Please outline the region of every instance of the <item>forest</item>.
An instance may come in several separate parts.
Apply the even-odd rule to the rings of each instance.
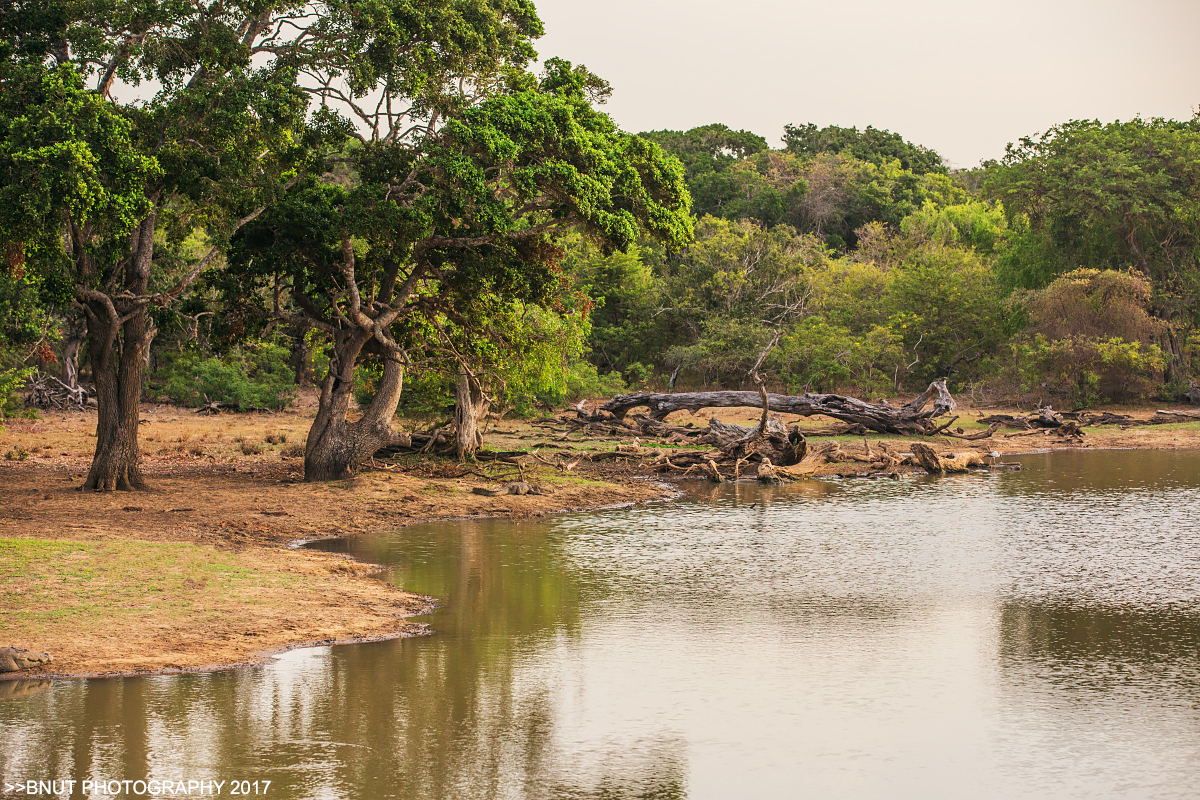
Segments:
[[[718,123],[683,131],[625,132],[602,109],[613,88],[585,67],[555,57],[535,62],[541,23],[528,3],[506,0],[413,8],[364,0],[306,6],[277,0],[249,4],[7,4],[0,25],[0,415],[22,415],[28,401],[97,408],[97,441],[87,489],[141,488],[137,436],[139,402],[172,402],[210,410],[279,410],[306,385],[320,388],[319,408],[304,448],[307,479],[339,478],[380,449],[407,439],[390,424],[394,414],[449,420],[455,455],[476,451],[486,414],[519,415],[625,391],[747,387],[758,354],[779,336],[761,371],[771,388],[788,393],[835,392],[871,400],[918,392],[936,378],[975,401],[1087,406],[1200,396],[1200,119],[1071,120],[1023,137],[975,169],[950,169],[938,153],[888,130],[803,124],[803,108],[775,141]]]

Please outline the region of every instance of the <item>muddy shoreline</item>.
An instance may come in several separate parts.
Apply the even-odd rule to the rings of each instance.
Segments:
[[[88,467],[95,417],[86,413],[48,415],[43,420],[9,421],[0,441],[0,473],[0,598],[8,610],[0,624],[0,645],[51,652],[56,660],[45,667],[0,675],[2,681],[197,673],[259,665],[283,652],[302,647],[384,640],[426,634],[429,628],[408,618],[431,612],[438,600],[405,592],[373,576],[384,568],[298,545],[432,522],[503,517],[519,520],[671,499],[675,479],[649,471],[636,459],[580,462],[579,467],[561,471],[545,465],[466,465],[438,459],[375,463],[346,482],[303,484],[295,451],[312,418],[303,409],[283,414],[201,417],[170,406],[143,409],[144,468],[152,487],[146,492],[101,495],[76,492]],[[1058,449],[1200,449],[1200,423],[1125,429],[1092,428],[1082,444],[997,436],[980,442],[938,441],[941,450],[993,449],[1006,455]],[[487,437],[495,449],[559,448],[543,433],[519,422],[505,422]],[[547,488],[546,495],[482,497],[472,490],[501,484],[518,476]],[[752,421],[754,409],[721,409],[716,416],[727,421]],[[853,475],[856,464],[831,465],[824,475]],[[575,441],[576,448],[613,449],[609,441]],[[850,451],[862,438],[847,437],[843,446]],[[875,437],[902,447],[906,439]]]

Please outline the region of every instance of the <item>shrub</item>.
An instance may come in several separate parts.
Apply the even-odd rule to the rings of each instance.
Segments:
[[[567,375],[565,395],[563,399],[567,402],[576,402],[583,399],[609,398],[629,390],[621,374],[615,371],[600,375],[596,367],[588,362],[582,361],[573,364]],[[629,367],[643,382],[648,376],[649,371],[638,362]],[[641,370],[634,370],[635,366]]]
[[[21,413],[22,407],[19,391],[26,381],[36,370],[32,367],[23,367],[19,365],[7,369],[0,367],[0,419],[16,416]]]
[[[1018,340],[1013,346],[1015,358],[1026,384],[1043,382],[1050,391],[1066,396],[1078,409],[1106,401],[1144,399],[1156,394],[1167,361],[1157,345],[1126,341],[1118,337],[1105,338],[1082,336],[1069,336],[1052,340],[1040,334]]]
[[[1079,269],[1058,278],[1043,290],[1019,293],[1015,298],[1028,315],[1030,325],[1027,331],[1013,343],[1014,363],[1024,384],[1045,383],[1048,390],[1068,396],[1078,408],[1109,400],[1145,399],[1158,393],[1166,367],[1166,356],[1154,341],[1164,325],[1146,310],[1152,298],[1150,283],[1136,273],[1110,270]]]
[[[264,410],[279,411],[291,404],[297,393],[294,372],[288,364],[289,353],[284,347],[266,343],[257,343],[240,348],[223,357],[204,357],[188,353],[169,364],[161,373],[161,392],[176,403],[200,407],[207,401],[226,403],[243,411]]]

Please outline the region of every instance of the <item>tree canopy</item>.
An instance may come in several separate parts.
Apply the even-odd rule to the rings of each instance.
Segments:
[[[786,151],[803,156],[813,156],[823,153],[843,154],[859,160],[881,165],[889,161],[899,161],[901,168],[918,175],[934,172],[944,174],[949,171],[938,153],[926,147],[908,142],[899,134],[869,126],[860,132],[856,127],[846,128],[832,125],[821,129],[811,122],[803,125],[786,125],[783,139]]]

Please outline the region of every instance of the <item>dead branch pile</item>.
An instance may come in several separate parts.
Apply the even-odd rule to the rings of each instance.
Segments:
[[[25,382],[25,402],[27,406],[45,409],[71,409],[82,410],[96,404],[87,387],[81,386],[72,387],[54,376],[39,371]]]

